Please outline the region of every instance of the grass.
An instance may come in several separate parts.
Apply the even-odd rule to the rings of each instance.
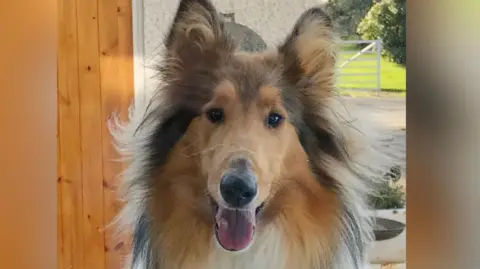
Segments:
[[[376,53],[363,54],[354,61],[349,63],[340,70],[340,74],[356,74],[371,73],[371,75],[351,76],[344,76],[340,75],[338,78],[338,85],[341,90],[353,91],[363,89],[373,89],[377,88],[376,75],[377,70],[376,61]],[[405,67],[389,61],[383,58],[383,56],[380,64],[381,70],[381,85],[382,91],[396,92],[404,95],[406,90],[406,72]],[[345,47],[339,55],[339,65],[357,53],[360,49],[355,49],[351,47]]]

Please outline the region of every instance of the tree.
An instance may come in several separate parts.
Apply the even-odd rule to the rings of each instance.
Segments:
[[[329,0],[326,5],[326,9],[332,18],[335,29],[337,33],[339,33],[342,39],[358,39],[359,37],[356,31],[358,25],[373,4],[374,0]]]
[[[404,65],[406,62],[406,0],[382,0],[379,2],[374,4],[359,24],[357,30],[363,39],[370,40],[380,38],[383,43],[383,49],[382,54],[395,62]]]

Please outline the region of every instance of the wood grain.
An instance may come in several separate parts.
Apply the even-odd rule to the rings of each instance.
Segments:
[[[60,119],[61,118],[57,117],[57,158],[58,162],[57,167],[57,178],[56,182],[57,190],[57,269],[63,269],[63,241],[62,208],[62,188],[61,181],[59,175],[61,175],[61,147],[59,127],[60,125]],[[57,97],[57,113],[59,113],[58,109],[60,105],[59,99]]]
[[[59,4],[59,40],[58,63],[58,111],[60,155],[59,162],[59,177],[61,193],[61,219],[62,249],[61,268],[77,269],[84,268],[84,252],[83,235],[84,231],[82,223],[83,215],[81,153],[80,120],[80,104],[78,88],[78,47],[77,24],[77,8],[75,0],[61,0]]]
[[[103,230],[104,226],[103,205],[103,181],[102,130],[102,110],[100,81],[98,15],[98,0],[77,0],[78,11],[79,69],[80,122],[81,124],[81,135],[83,190],[83,223],[85,246],[85,268],[101,268],[105,267],[104,240]]]
[[[107,121],[114,112],[118,112],[125,120],[133,94],[133,45],[131,3],[126,0],[59,0],[58,100],[58,205],[58,268],[67,269],[90,269],[120,269],[129,244],[126,240],[113,241],[113,230],[105,230],[119,210],[120,205],[116,201],[116,177],[124,168],[122,164],[112,161],[119,157],[112,146],[112,141],[107,128]]]
[[[99,11],[100,61],[101,77],[102,99],[102,120],[104,163],[104,168],[103,172],[104,180],[104,215],[105,223],[111,223],[121,206],[116,202],[116,192],[118,184],[117,179],[118,173],[124,169],[122,163],[118,162],[119,156],[113,147],[106,123],[113,113],[118,113],[123,120],[127,120],[128,112],[128,107],[132,97],[133,91],[133,87],[132,28],[131,1],[101,1],[99,5]],[[106,264],[106,268],[110,269],[121,268],[126,254],[126,243],[124,239],[115,237],[115,231],[113,227],[106,230],[105,236]]]

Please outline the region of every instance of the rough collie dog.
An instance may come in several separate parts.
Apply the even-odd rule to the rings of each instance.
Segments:
[[[121,152],[131,164],[123,175],[126,206],[120,218],[133,234],[130,269],[340,269],[361,268],[365,261],[365,249],[371,238],[371,227],[365,198],[371,176],[366,164],[359,161],[366,149],[353,134],[355,129],[338,113],[334,91],[335,75],[335,45],[330,18],[319,8],[309,9],[298,19],[291,32],[274,51],[251,53],[241,52],[224,28],[223,23],[212,4],[206,0],[182,0],[165,41],[165,54],[159,68],[162,83],[145,110],[135,109],[128,125],[112,130]]]

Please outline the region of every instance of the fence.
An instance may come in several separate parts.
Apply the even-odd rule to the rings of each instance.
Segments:
[[[337,84],[339,88],[353,90],[381,90],[381,56],[382,44],[381,40],[350,40],[341,42],[341,51],[339,55],[338,66],[338,79]],[[360,50],[361,45],[365,46]]]

